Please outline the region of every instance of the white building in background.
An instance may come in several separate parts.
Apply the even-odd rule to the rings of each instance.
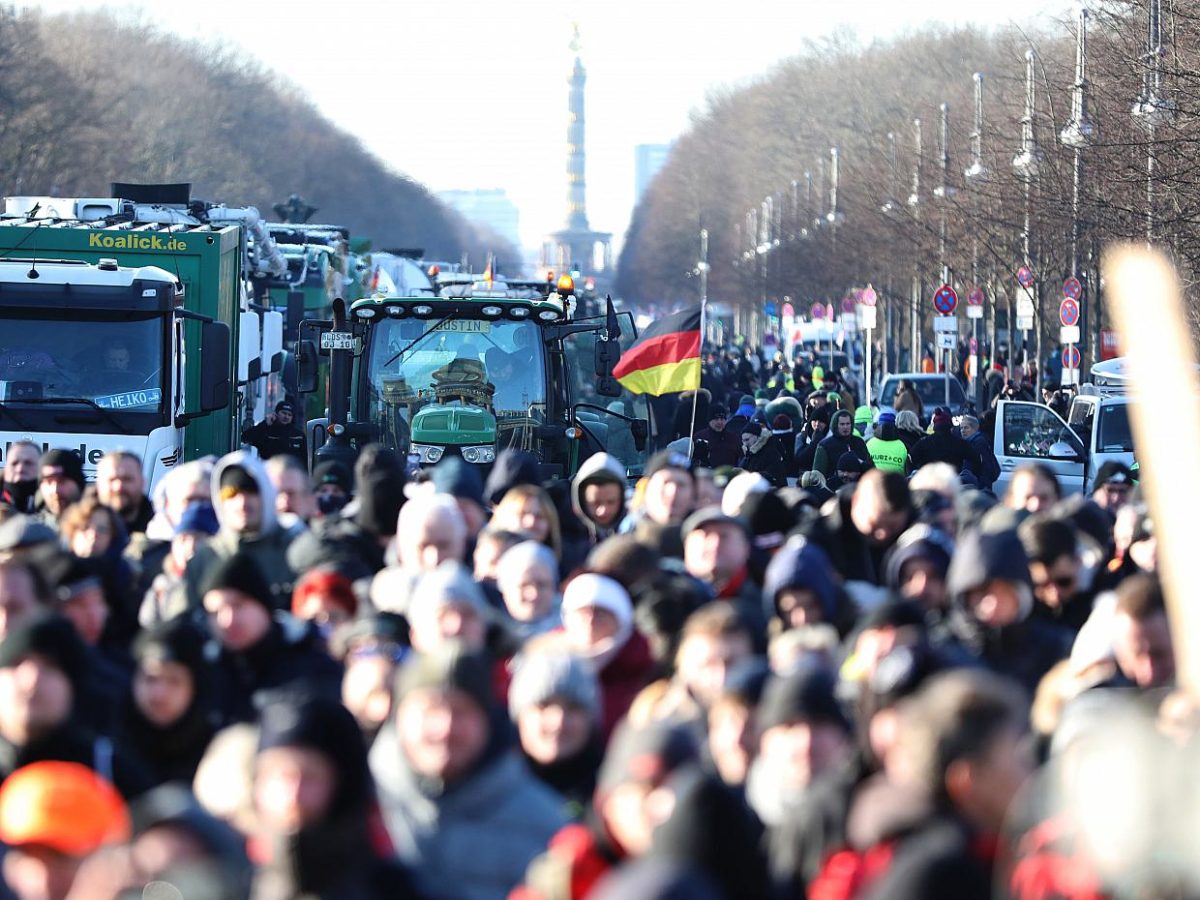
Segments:
[[[641,144],[635,146],[635,205],[640,199],[654,177],[665,164],[672,148],[672,144]]]
[[[437,197],[470,221],[490,228],[517,248],[522,247],[519,232],[519,210],[502,188],[472,190],[448,190],[438,192]]]

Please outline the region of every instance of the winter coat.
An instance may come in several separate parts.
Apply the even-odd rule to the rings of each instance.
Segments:
[[[149,721],[132,701],[127,701],[120,739],[145,763],[145,774],[154,786],[172,782],[192,784],[197,768],[216,730],[215,714],[206,704],[194,699],[192,704],[180,719],[163,728]]]
[[[527,867],[565,823],[561,798],[535,778],[515,751],[501,749],[459,783],[448,786],[422,779],[408,764],[393,724],[386,725],[370,750],[370,767],[375,781],[384,822],[400,860],[413,868],[426,897],[468,900],[492,900],[503,897],[522,880]]]
[[[812,470],[821,472],[828,480],[835,474],[837,461],[845,453],[851,452],[870,468],[874,465],[866,444],[861,437],[853,433],[847,438],[840,437],[834,432],[835,426],[831,425],[830,432],[818,445],[814,454]]]
[[[69,720],[45,735],[19,747],[0,737],[0,781],[4,780],[17,769],[36,762],[49,761],[72,762],[82,764],[111,782],[126,799],[134,798],[151,787],[151,781],[146,775],[144,763],[132,754],[122,745],[108,738],[99,736],[78,723],[76,719]]]
[[[778,595],[788,588],[803,588],[812,591],[819,601],[824,622],[832,624],[839,618],[839,593],[835,584],[833,567],[827,554],[819,545],[801,536],[794,536],[787,541],[772,558],[766,569],[763,593],[764,611],[770,620],[778,619],[785,631],[789,626],[783,619],[778,606]]]
[[[780,437],[765,430],[749,447],[749,452],[740,460],[739,467],[746,471],[759,473],[770,482],[773,487],[787,487],[787,461],[783,443]]]
[[[188,609],[199,609],[202,605],[201,587],[211,566],[242,551],[257,562],[272,589],[275,607],[279,610],[290,609],[295,572],[287,560],[287,552],[293,537],[279,525],[275,511],[275,491],[258,460],[243,451],[238,451],[222,458],[213,470],[211,483],[212,497],[219,497],[221,476],[226,469],[235,465],[244,469],[258,484],[262,507],[262,521],[260,531],[251,535],[232,530],[222,519],[220,501],[215,505],[221,528],[217,535],[198,549],[189,564],[185,575]]]
[[[990,490],[1000,474],[1000,466],[992,447],[992,443],[982,431],[977,431],[967,442],[974,452],[979,464],[974,470],[980,490]]]
[[[727,424],[725,428],[718,432],[710,428],[704,428],[696,433],[696,442],[705,441],[708,446],[708,466],[715,469],[724,466],[736,466],[741,456],[742,450],[740,435],[740,429],[736,429]]]
[[[654,678],[655,664],[648,642],[636,629],[623,646],[597,673],[602,693],[602,712],[603,732],[606,742],[619,721],[625,716],[637,695]]]
[[[320,646],[318,637],[310,625],[286,614],[278,614],[268,632],[257,644],[237,653],[223,647],[216,663],[215,703],[224,723],[253,721],[258,717],[254,702],[256,693],[300,683],[318,694],[340,698],[342,668]]]
[[[269,423],[265,420],[243,431],[243,442],[255,448],[262,460],[267,460],[277,455],[290,455],[296,458],[304,465],[308,466],[307,439],[303,430],[293,423],[286,425],[280,422]]]
[[[978,465],[978,453],[948,426],[936,427],[934,431],[916,444],[911,454],[914,467],[918,469],[931,462],[945,462],[952,466],[955,472],[960,472],[967,467],[976,472]]]
[[[836,503],[827,503],[818,516],[801,523],[800,531],[824,550],[845,581],[863,581],[876,585],[883,585],[885,581],[884,557],[891,546],[874,546],[854,526],[850,516],[851,492],[837,494]]]

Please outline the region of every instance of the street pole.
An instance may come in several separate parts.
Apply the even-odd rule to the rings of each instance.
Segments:
[[[974,92],[974,126],[971,137],[972,145],[972,163],[964,172],[965,183],[973,188],[987,181],[988,173],[982,157],[983,133],[983,73],[977,72],[973,74]],[[971,382],[971,393],[978,408],[982,406],[980,390],[983,381],[980,377],[979,322],[983,309],[979,308],[980,317],[973,316],[968,306],[968,315],[972,317],[972,345],[975,349],[970,357],[972,361]],[[981,289],[980,280],[978,228],[973,228],[972,233],[972,280],[974,289]],[[983,199],[976,190],[974,208],[978,216],[982,211]]]
[[[957,191],[949,182],[950,155],[949,150],[949,105],[943,102],[939,107],[941,119],[940,126],[939,149],[941,176],[941,184],[933,191],[939,202],[940,219],[939,228],[939,258],[942,284],[949,285],[952,277],[947,257],[946,239],[947,235],[947,204]],[[945,377],[944,389],[946,407],[950,402],[950,384],[952,364],[956,349],[946,348]],[[955,339],[957,343],[957,333]]]
[[[922,285],[921,266],[920,226],[921,220],[921,171],[923,152],[922,125],[920,117],[913,120],[915,155],[912,184],[912,191],[908,199],[908,205],[912,208],[918,245],[914,258],[915,265],[910,296],[911,301],[910,312],[910,361],[912,370],[917,372],[921,361],[920,346],[920,323],[921,313],[920,306]]]
[[[1073,87],[1071,116],[1059,135],[1060,143],[1073,150],[1072,198],[1072,224],[1070,240],[1070,275],[1087,285],[1080,299],[1080,329],[1084,352],[1080,367],[1085,368],[1098,362],[1098,327],[1100,319],[1099,303],[1090,303],[1092,286],[1086,276],[1080,279],[1079,246],[1081,235],[1081,192],[1083,176],[1083,151],[1091,144],[1095,129],[1087,108],[1087,79],[1086,74],[1088,9],[1081,3],[1076,31],[1076,73]],[[1097,341],[1090,341],[1094,330]]]
[[[881,372],[888,375],[894,362],[893,353],[898,357],[900,348],[899,331],[893,336],[893,290],[891,261],[889,261],[883,296],[884,308],[884,323],[882,347]],[[888,217],[894,217],[899,211],[898,190],[899,192],[896,140],[895,132],[888,132],[887,136],[890,167],[889,193],[881,207],[881,212]]]
[[[701,355],[701,368],[703,365],[703,346],[706,330],[707,284],[707,276],[709,268],[708,259],[708,230],[703,228],[700,231],[700,256],[696,268],[699,277],[701,314],[700,313]],[[698,404],[699,384],[693,394],[693,404],[689,437],[689,460],[694,454],[696,420]]]
[[[831,244],[831,262],[836,265],[837,235],[837,227],[842,218],[838,202],[838,195],[840,180],[840,162],[839,151],[837,147],[831,147],[830,152],[830,175],[829,198],[829,210],[826,217],[830,226]],[[833,371],[834,337],[834,330],[831,326],[830,335],[830,370]]]
[[[1035,73],[1036,53],[1031,47],[1026,53],[1026,87],[1025,110],[1021,122],[1022,130],[1020,150],[1013,160],[1014,171],[1023,182],[1024,208],[1022,235],[1022,247],[1023,265],[1033,271],[1031,246],[1032,191],[1039,174],[1042,153],[1036,142],[1035,122],[1036,90]],[[1035,303],[1035,316],[1040,315],[1039,280],[1035,272],[1033,289],[1024,288]],[[1035,366],[1035,385],[1040,388],[1040,351],[1041,329],[1039,321],[1037,330],[1038,360]],[[1028,363],[1028,337],[1026,329],[1022,328],[1022,344],[1024,360]],[[1010,334],[1013,325],[1010,320]]]
[[[1147,44],[1142,92],[1132,110],[1133,117],[1143,126],[1147,136],[1146,151],[1146,244],[1153,243],[1156,224],[1154,183],[1156,164],[1156,131],[1174,120],[1175,104],[1162,95],[1162,55],[1161,0],[1149,0]]]

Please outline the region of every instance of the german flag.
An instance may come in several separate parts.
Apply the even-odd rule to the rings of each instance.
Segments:
[[[659,395],[700,388],[701,311],[698,307],[670,315],[655,322],[647,328],[633,345],[623,352],[613,373],[619,382],[632,393]]]

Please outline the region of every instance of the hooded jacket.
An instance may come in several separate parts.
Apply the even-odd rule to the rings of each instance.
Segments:
[[[833,577],[833,568],[829,558],[822,548],[803,537],[797,536],[789,539],[771,560],[766,569],[763,594],[765,612],[769,619],[782,618],[777,602],[780,593],[789,588],[808,589],[816,595],[821,607],[824,621],[833,625],[838,618],[839,595]],[[784,622],[785,631],[789,626]]]
[[[489,900],[502,897],[522,881],[527,867],[565,822],[562,800],[529,772],[521,758],[501,740],[493,740],[475,770],[454,786],[435,785],[420,777],[409,765],[393,723],[387,724],[380,733],[370,751],[370,768],[375,780],[385,824],[400,860],[413,867],[426,897]],[[504,727],[496,716],[492,718],[492,729]]]
[[[625,467],[617,458],[607,453],[595,453],[583,463],[572,481],[570,495],[572,509],[577,519],[587,528],[592,546],[613,534],[625,516],[625,493],[627,486]],[[588,516],[584,508],[583,492],[587,484],[614,483],[620,487],[622,494],[621,510],[615,518],[610,526],[601,526]]]
[[[276,493],[259,459],[244,451],[237,451],[224,456],[214,467],[211,478],[211,491],[221,528],[217,535],[197,550],[186,571],[186,590],[189,609],[199,609],[202,604],[201,586],[208,570],[217,562],[230,557],[240,551],[252,556],[270,583],[275,609],[290,609],[295,573],[287,559],[287,551],[293,537],[279,525],[275,511]],[[229,467],[241,467],[257,484],[262,507],[260,531],[251,534],[235,531],[225,520],[222,514],[223,505],[219,499],[221,476]]]
[[[828,434],[817,446],[813,459],[813,469],[822,473],[828,481],[835,473],[837,460],[847,451],[858,457],[868,468],[872,468],[874,464],[865,442],[858,434],[852,431],[849,437],[842,437],[837,434],[837,424],[843,417],[853,422],[851,412],[844,410],[839,410],[831,418]]]
[[[960,537],[947,576],[947,588],[952,604],[950,626],[954,635],[974,657],[994,671],[1014,679],[1033,695],[1041,679],[1056,663],[1069,656],[1073,637],[1069,630],[1031,617],[1033,600],[1028,558],[1015,530],[991,532],[975,529]],[[1016,585],[1021,603],[1016,620],[1004,626],[990,627],[975,618],[966,604],[968,594],[994,580],[1003,580]]]
[[[965,467],[976,473],[979,468],[978,455],[975,449],[953,431],[949,424],[935,425],[933,432],[920,440],[913,448],[910,455],[915,469],[934,462],[944,462],[952,466],[956,472],[961,472]]]

